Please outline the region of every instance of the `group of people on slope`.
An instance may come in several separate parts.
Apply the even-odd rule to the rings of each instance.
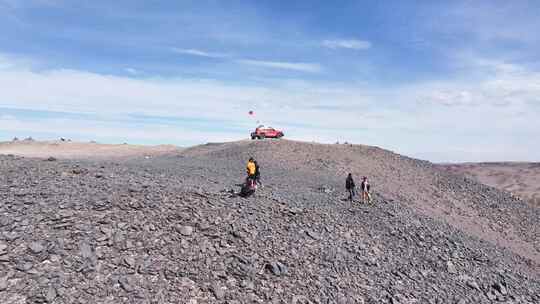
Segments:
[[[364,176],[361,183],[360,187],[362,196],[362,202],[365,203],[371,203],[370,185],[366,176]],[[353,178],[351,173],[349,173],[346,179],[346,185],[345,185],[349,195],[348,200],[353,201],[356,194],[356,186]]]
[[[250,189],[255,190],[259,184],[262,187],[260,171],[260,168],[256,160],[250,157],[247,164],[246,168],[247,174],[246,184]],[[364,176],[361,183],[360,187],[362,196],[362,203],[371,203],[370,185],[366,176]],[[353,201],[356,194],[356,186],[353,178],[351,173],[349,173],[346,179],[346,188],[349,194],[348,200]]]

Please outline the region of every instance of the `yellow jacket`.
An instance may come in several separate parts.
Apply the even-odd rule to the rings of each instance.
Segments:
[[[249,161],[247,165],[247,173],[250,175],[255,175],[256,170],[256,166],[255,166],[254,162]]]

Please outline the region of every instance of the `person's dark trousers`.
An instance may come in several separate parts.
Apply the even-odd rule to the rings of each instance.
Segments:
[[[256,184],[256,179],[255,175],[249,175],[247,179],[248,185],[249,183],[250,188],[254,188]]]
[[[349,198],[347,198],[351,201],[353,201],[355,194],[355,190],[354,188],[350,188],[349,190],[348,188],[349,194]]]

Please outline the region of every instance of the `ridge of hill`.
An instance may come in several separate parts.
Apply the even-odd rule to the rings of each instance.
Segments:
[[[406,203],[417,212],[443,221],[470,234],[519,254],[540,264],[540,228],[538,222],[540,215],[540,208],[534,208],[513,196],[459,175],[451,174],[431,163],[407,157],[376,147],[361,145],[344,145],[307,143],[287,140],[258,142],[246,141],[198,146],[186,149],[180,155],[191,162],[198,160],[203,167],[210,167],[231,179],[239,179],[243,174],[244,161],[252,156],[258,160],[263,169],[263,177],[279,184],[287,183],[288,179],[296,179],[293,184],[307,183],[313,190],[322,185],[330,185],[339,191],[344,191],[344,179],[349,171],[359,180],[361,176],[368,176],[375,191],[388,199]],[[164,162],[184,164],[178,160],[171,162],[169,157]]]

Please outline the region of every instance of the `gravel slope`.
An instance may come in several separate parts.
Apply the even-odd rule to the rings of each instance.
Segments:
[[[540,207],[540,163],[501,162],[493,163],[472,163],[454,164],[440,165],[440,167],[456,174],[462,174],[468,177],[476,180],[482,183],[510,193],[530,202],[535,206]]]
[[[396,189],[409,186],[409,173],[423,180],[434,179],[425,187],[439,187],[437,194],[455,191],[471,200],[483,197],[497,206],[483,212],[484,201],[471,203],[479,218],[491,222],[496,218],[513,229],[529,229],[532,238],[537,224],[529,220],[537,211],[506,205],[507,196],[493,189],[436,170],[428,163],[415,161],[373,147],[317,145],[286,141],[264,141],[206,145],[185,150],[174,155],[150,159],[140,158],[118,163],[98,161],[47,161],[14,157],[0,157],[0,167],[3,173],[0,185],[0,294],[1,303],[493,303],[538,303],[540,299],[540,276],[534,260],[510,247],[481,238],[437,213],[424,212],[411,200],[426,193],[412,189],[400,199],[391,184],[394,180],[387,170],[393,171],[401,177]],[[344,202],[342,175],[337,169],[343,166],[370,174],[377,192],[374,205]],[[265,187],[247,200],[229,193],[242,178],[245,159],[251,154],[261,162]],[[525,234],[521,240],[530,244]]]

